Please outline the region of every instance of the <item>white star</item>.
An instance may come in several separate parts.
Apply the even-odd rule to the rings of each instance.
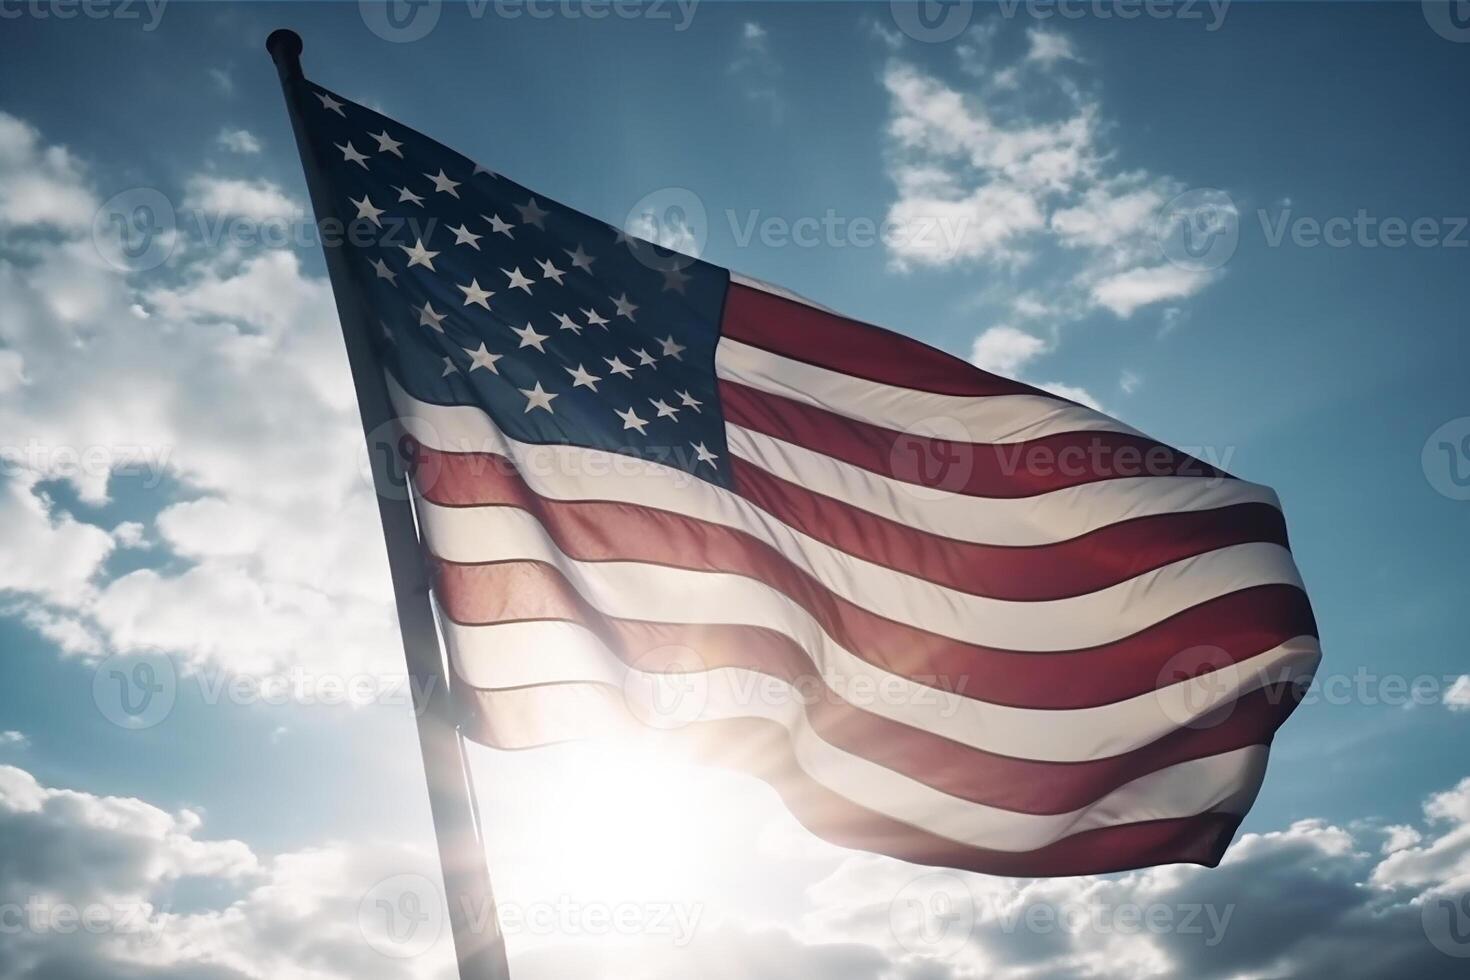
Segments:
[[[496,214],[490,215],[482,215],[482,218],[490,223],[492,228],[492,233],[502,233],[507,237],[513,239],[512,228],[513,226],[503,220]]]
[[[523,412],[528,413],[535,408],[541,408],[554,415],[554,410],[551,406],[551,400],[560,396],[543,390],[538,380],[532,390],[518,389],[529,400]]]
[[[434,183],[436,191],[447,193],[456,198],[460,197],[455,189],[459,186],[459,183],[452,180],[446,176],[441,168],[437,175],[423,174]]]
[[[382,259],[370,260],[370,264],[374,267],[377,277],[388,280],[391,284],[396,286],[396,274],[386,264]]]
[[[488,311],[488,299],[495,294],[491,291],[487,291],[478,286],[477,279],[473,279],[469,286],[461,285],[456,286],[465,294],[464,305],[478,304]]]
[[[483,368],[494,374],[499,374],[496,362],[504,356],[492,353],[488,351],[485,344],[481,343],[477,349],[462,348],[472,361],[470,369],[471,374],[476,368]]]
[[[383,336],[386,342],[392,344],[397,344],[397,339],[384,321],[379,321]]]
[[[649,402],[655,407],[658,418],[667,417],[677,420],[678,409],[674,408],[661,399],[649,399]]]
[[[635,320],[633,314],[639,307],[629,301],[625,293],[613,300],[616,307],[616,315],[625,317],[631,321]]]
[[[597,391],[596,385],[602,378],[592,375],[579,363],[576,369],[564,368],[573,378],[573,387],[584,386],[595,392]]]
[[[672,266],[662,271],[664,282],[661,291],[672,291],[683,294],[685,290],[685,285],[692,277],[683,272],[678,266]]]
[[[525,205],[515,205],[521,216],[522,223],[533,225],[543,230],[545,229],[544,220],[549,213],[538,205],[533,196]]]
[[[448,314],[440,314],[433,310],[431,303],[426,301],[420,311],[419,325],[430,327],[438,332],[444,333],[442,322]]]
[[[680,353],[687,348],[685,346],[677,344],[671,336],[659,341],[662,347],[662,355],[666,357],[673,357],[674,359],[681,360]]]
[[[695,451],[698,461],[708,463],[714,468],[718,469],[715,461],[719,456],[708,450],[702,442],[690,443]]]
[[[385,152],[390,153],[402,159],[403,157],[401,150],[402,143],[395,140],[384,131],[371,137],[378,142],[378,152]]]
[[[615,414],[623,420],[623,430],[636,429],[640,435],[646,435],[645,429],[648,423],[647,421],[640,418],[631,406],[625,411],[621,411],[615,410]]]
[[[537,264],[541,267],[544,279],[553,279],[559,286],[562,282],[562,277],[566,274],[564,270],[560,270],[549,260],[537,260]]]
[[[656,360],[643,349],[635,349],[630,352],[638,357],[639,362],[639,366],[648,366],[657,368]]]
[[[570,330],[575,334],[579,335],[583,328],[577,324],[569,316],[562,314],[553,314],[559,322],[560,329]]]
[[[622,362],[617,356],[610,358],[604,358],[612,373],[622,375],[629,378],[632,378],[632,368]]]
[[[321,102],[324,109],[335,112],[340,116],[345,118],[345,114],[342,110],[343,104],[328,94],[320,92],[314,93]]]
[[[399,190],[399,203],[410,203],[422,207],[423,205],[423,199],[418,195],[405,187],[395,187],[392,189]]]
[[[593,310],[589,309],[583,309],[579,311],[587,318],[589,326],[601,326],[605,328],[610,321],[604,319]]]
[[[573,267],[582,269],[590,274],[591,270],[590,267],[595,258],[585,253],[581,244],[579,243],[574,250],[563,250],[571,259]]]
[[[472,172],[472,176],[476,176],[482,174],[487,175],[493,178],[498,178],[498,174],[479,164],[475,164]]]
[[[333,144],[343,153],[344,161],[357,163],[365,169],[368,169],[367,161],[367,157],[356,150],[350,140],[344,145]]]
[[[379,216],[385,212],[371,204],[369,197],[365,194],[363,200],[349,199],[358,209],[357,218],[370,220],[375,226],[382,227]]]
[[[540,352],[545,353],[542,342],[548,339],[548,335],[540,335],[529,322],[523,330],[512,328],[512,332],[521,339],[517,349],[532,346]]]
[[[478,241],[482,236],[471,233],[463,224],[456,227],[451,227],[450,230],[456,237],[455,244],[467,244],[476,250],[479,251]]]
[[[444,368],[440,377],[446,377],[452,374],[461,373],[458,368],[453,362],[450,356],[443,357]]]
[[[694,398],[686,391],[675,391],[683,406],[693,409],[696,413],[700,413],[700,408],[702,402]]]
[[[509,280],[509,288],[520,288],[529,295],[531,291],[532,280],[521,273],[517,266],[512,270],[501,269],[502,272],[508,276]]]
[[[439,252],[426,250],[423,245],[422,240],[418,238],[414,247],[399,246],[409,257],[408,266],[421,265],[432,271],[436,271],[432,263],[432,259],[440,254]]]

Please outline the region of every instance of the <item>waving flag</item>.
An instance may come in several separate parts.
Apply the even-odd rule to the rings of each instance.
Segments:
[[[304,101],[307,139],[345,232],[350,284],[372,315],[377,358],[412,450],[419,535],[430,557],[462,731],[492,746],[522,748],[635,727],[654,729],[767,780],[806,826],[832,841],[925,863],[1026,877],[1099,872],[1170,862],[1216,864],[1260,787],[1270,741],[1321,655],[1274,492],[1234,478],[1095,411],[650,243],[552,201],[373,111],[312,84]]]

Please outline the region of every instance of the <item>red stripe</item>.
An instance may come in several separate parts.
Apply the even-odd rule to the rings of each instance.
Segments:
[[[755,718],[695,723],[677,731],[658,733],[662,744],[683,749],[692,760],[721,766],[756,776],[772,786],[795,817],[817,836],[839,845],[893,856],[914,863],[1008,876],[1041,877],[1108,873],[1168,863],[1218,864],[1242,819],[1236,814],[1209,813],[1185,818],[1134,823],[1081,832],[1032,851],[1008,852],[969,847],[867,809],[812,780],[797,764],[786,729],[775,723]],[[487,745],[498,746],[490,719],[492,694],[464,692],[466,735]]]
[[[983,444],[934,439],[888,429],[723,379],[719,383],[720,400],[727,421],[895,479],[955,493],[994,498],[1025,497],[1109,479],[1147,476],[1162,477],[1179,476],[1231,478],[1221,470],[1146,437],[1116,432],[1068,432],[1011,444]]]
[[[1122,640],[1081,651],[1049,653],[1019,652],[965,643],[877,615],[841,597],[766,544],[733,529],[653,509],[612,502],[553,501],[535,496],[503,457],[428,453],[419,471],[427,500],[448,504],[468,502],[517,507],[535,515],[561,550],[577,560],[647,562],[694,570],[733,572],[764,582],[800,604],[835,641],[858,656],[890,672],[927,684],[945,678],[945,689],[993,703],[1042,708],[1075,708],[1110,703],[1157,689],[1162,668],[1181,652],[1207,643],[1221,649],[1212,661],[1216,666],[1254,656],[1296,636],[1316,633],[1305,595],[1295,586],[1263,586],[1210,600]],[[505,617],[496,614],[483,619],[467,610],[450,610],[457,620],[482,623]],[[1170,675],[1162,683],[1182,680]]]
[[[1284,517],[1276,507],[1263,503],[1244,503],[1209,510],[1158,514],[1121,521],[1055,544],[1032,546],[1000,546],[961,541],[924,531],[874,514],[786,480],[744,460],[731,457],[734,490],[785,523],[844,552],[959,590],[986,597],[1022,601],[1071,597],[1097,591],[1187,557],[1238,544],[1260,542],[1288,545]]]
[[[924,532],[821,495],[738,459],[732,460],[733,490],[776,518],[843,552],[973,595],[1016,601],[1043,601],[1082,595],[1112,586],[1172,562],[1236,544],[1259,542],[1287,545],[1282,513],[1268,504],[1246,504],[1206,511],[1163,514],[1120,522],[1056,544],[1022,547],[975,544]],[[491,454],[445,453],[421,447],[417,482],[427,500],[448,506],[509,504],[530,510],[541,508],[544,502],[521,480],[511,459]],[[680,518],[652,508],[637,507],[633,516],[661,521],[669,517],[688,535],[714,539],[721,555],[734,552],[733,564],[705,565],[760,576],[802,576],[803,588],[827,589],[771,546],[746,532],[692,518]],[[626,503],[587,501],[576,504],[580,511],[604,511],[607,522],[630,515]],[[634,538],[633,547],[653,544]],[[548,499],[544,507],[564,506]]]
[[[972,396],[1031,394],[1054,397],[1022,383],[991,374],[949,354],[898,333],[850,319],[760,290],[731,282],[727,294],[721,325],[721,335],[794,359],[875,382],[941,394]]]

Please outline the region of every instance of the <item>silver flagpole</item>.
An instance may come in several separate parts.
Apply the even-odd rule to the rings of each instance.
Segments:
[[[374,484],[389,561],[406,664],[412,685],[419,739],[453,937],[461,980],[510,980],[504,940],[500,932],[473,799],[473,789],[454,712],[429,596],[429,577],[407,486],[395,483],[390,465],[373,465]],[[369,454],[387,452],[387,459],[397,459],[397,428],[381,367],[374,356],[368,332],[372,320],[354,286],[341,243],[329,243],[323,235],[324,254],[335,297]],[[290,30],[276,30],[265,44],[277,67],[317,221],[332,220],[345,227],[308,139],[303,111],[308,92],[300,63],[303,41]]]

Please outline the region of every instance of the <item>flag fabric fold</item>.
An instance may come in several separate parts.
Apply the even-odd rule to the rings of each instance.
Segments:
[[[1217,863],[1261,785],[1269,745],[1321,658],[1316,629],[1275,494],[1156,441],[1103,414],[642,239],[554,202],[369,109],[309,83],[303,98],[311,147],[339,210],[354,288],[378,321],[369,326],[413,464],[414,499],[466,735],[508,750],[638,730],[766,780],[805,826],[831,841],[929,864],[1024,876],[1082,874],[1174,862]]]

